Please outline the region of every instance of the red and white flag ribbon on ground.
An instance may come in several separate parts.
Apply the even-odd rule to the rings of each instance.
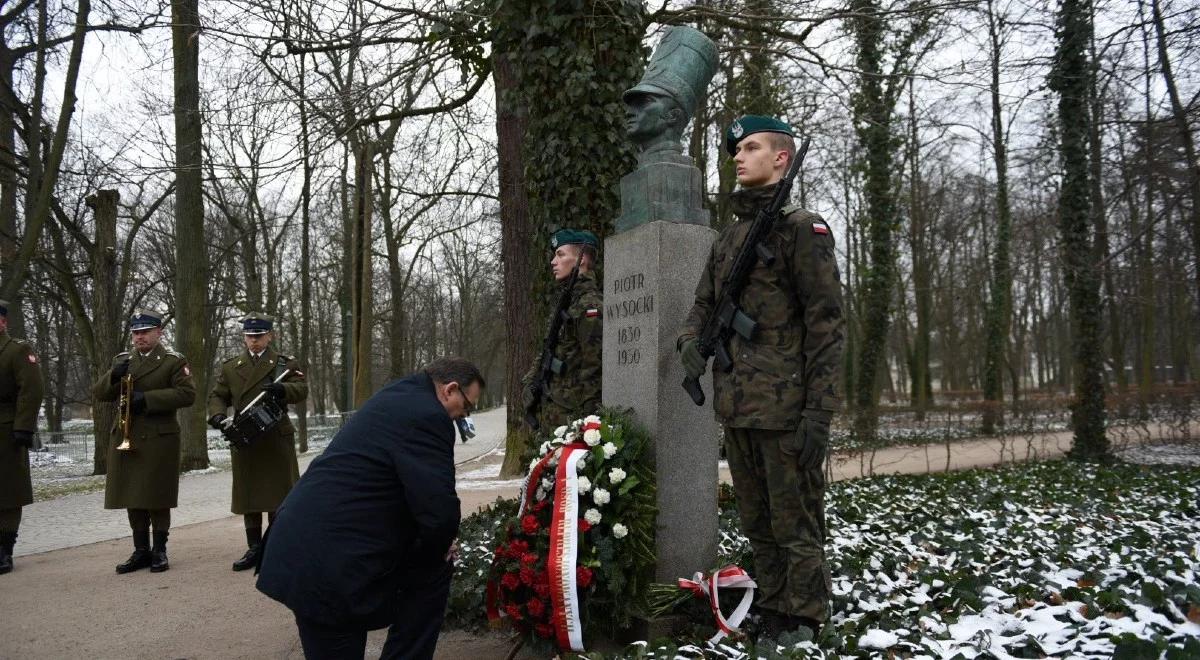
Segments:
[[[753,600],[753,595],[757,585],[747,572],[736,566],[728,566],[712,573],[707,579],[702,572],[695,573],[692,580],[678,578],[678,587],[691,591],[696,595],[707,599],[719,631],[708,641],[715,644],[727,635],[738,631],[738,627],[747,615]],[[722,613],[718,598],[719,588],[740,588],[744,590],[742,600],[727,619]]]
[[[559,648],[580,652],[584,650],[582,636],[582,623],[577,585],[576,563],[578,550],[579,522],[578,483],[576,466],[579,460],[589,454],[587,446],[568,445],[564,448],[557,470],[552,522],[550,529],[550,547],[548,561],[548,570],[550,577],[552,622]]]

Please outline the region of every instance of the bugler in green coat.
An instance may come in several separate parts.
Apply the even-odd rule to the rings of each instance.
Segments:
[[[29,344],[0,331],[0,509],[19,508],[33,501],[27,448],[13,440],[13,431],[35,432],[39,408],[43,393],[43,383],[36,356]]]
[[[286,415],[277,427],[259,436],[248,446],[235,446],[232,451],[233,484],[231,511],[236,514],[275,511],[299,478],[297,458],[294,443],[294,425]],[[228,414],[231,405],[235,412],[242,410],[271,382],[286,369],[294,370],[280,383],[284,386],[286,404],[302,403],[308,397],[308,387],[298,363],[294,358],[279,355],[273,348],[268,348],[256,361],[247,350],[222,363],[213,391],[208,398],[208,413],[210,417],[219,414]]]
[[[108,451],[108,470],[105,492],[105,509],[166,509],[177,507],[180,457],[180,429],[176,416],[177,409],[190,406],[194,402],[196,393],[189,366],[184,356],[159,344],[145,356],[137,352],[119,354],[113,358],[112,368],[129,359],[129,373],[133,378],[133,389],[145,394],[145,411],[132,416],[131,433],[133,450],[123,451],[115,449],[120,441],[118,430],[114,424]],[[111,368],[93,384],[92,392],[96,400],[104,402],[118,401],[120,384],[111,380]]]

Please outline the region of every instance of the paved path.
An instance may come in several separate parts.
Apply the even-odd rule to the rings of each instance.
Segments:
[[[103,508],[104,495],[103,491],[67,496],[47,501],[36,502],[25,507],[15,557],[126,537],[130,534],[125,510],[107,510]],[[186,474],[180,478],[179,506],[172,511],[172,528],[230,517],[231,470],[214,470]],[[480,472],[474,464],[502,445],[505,429],[505,409],[499,408],[474,415],[477,436],[466,443],[455,443],[455,460],[462,471]],[[299,457],[300,471],[304,471],[319,451],[311,451]]]

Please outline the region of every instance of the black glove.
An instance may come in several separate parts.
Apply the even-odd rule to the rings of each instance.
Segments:
[[[207,422],[210,427],[216,430],[222,430],[223,426],[222,422],[228,417],[222,413],[218,413],[211,416]]]
[[[283,401],[286,397],[286,390],[283,384],[279,383],[271,383],[263,386],[263,391],[269,396],[278,401]]]
[[[802,416],[800,425],[797,431],[798,448],[797,455],[797,464],[799,468],[809,470],[822,468],[826,457],[830,430],[828,423],[808,416]]]
[[[18,430],[14,430],[11,434],[12,439],[17,446],[22,446],[28,449],[32,449],[33,447],[34,434],[30,431]]]
[[[112,367],[110,378],[110,382],[114,384],[121,380],[128,372],[130,367],[130,360],[127,359]]]
[[[138,415],[144,413],[147,406],[144,392],[135,390],[132,394],[131,409],[132,414]]]
[[[694,379],[699,379],[706,371],[706,366],[707,360],[700,354],[698,338],[690,337],[682,342],[679,349],[681,360],[688,376]]]

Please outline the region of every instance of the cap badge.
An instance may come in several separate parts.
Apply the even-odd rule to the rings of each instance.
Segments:
[[[731,133],[735,139],[740,139],[744,133],[744,129],[740,123],[740,121],[735,121],[731,128]]]

